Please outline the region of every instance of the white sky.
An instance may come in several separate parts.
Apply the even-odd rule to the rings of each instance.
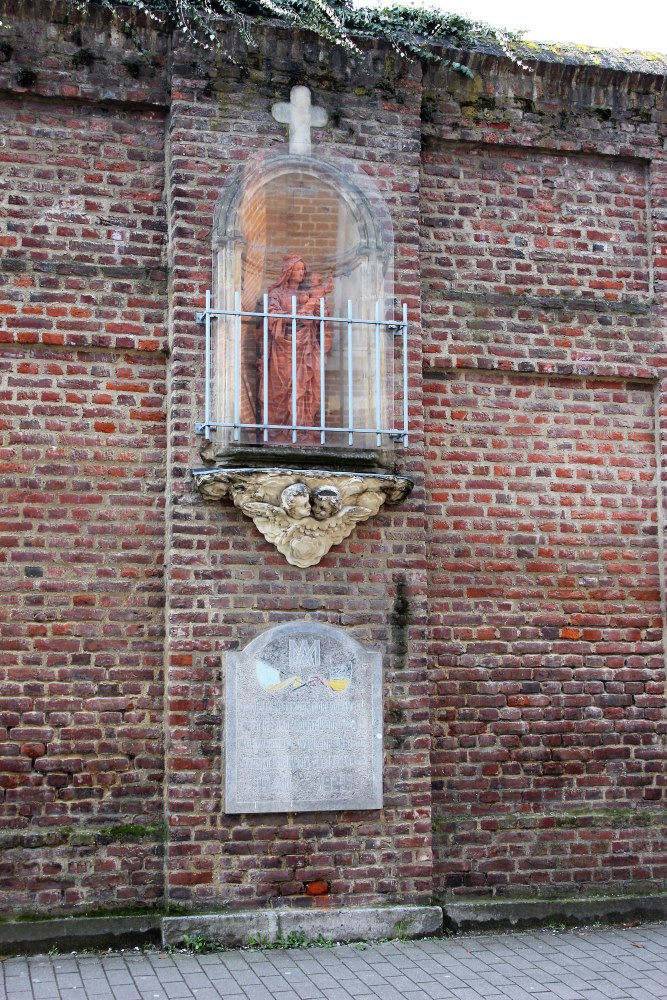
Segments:
[[[620,48],[667,53],[667,0],[557,0],[437,0],[424,6],[437,6],[449,12],[466,14],[494,25],[514,30],[526,29],[524,38],[547,42],[571,42],[606,48]],[[370,5],[371,0],[364,0]]]

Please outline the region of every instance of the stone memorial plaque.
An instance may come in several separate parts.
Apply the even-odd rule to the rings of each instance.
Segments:
[[[323,624],[302,621],[275,627],[257,637],[241,652],[226,655],[225,752],[225,812],[230,813],[286,812],[355,809],[378,809],[382,807],[382,654],[366,650],[343,631]]]

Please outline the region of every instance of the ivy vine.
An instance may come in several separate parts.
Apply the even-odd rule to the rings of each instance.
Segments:
[[[297,29],[309,30],[355,54],[359,53],[358,35],[388,41],[398,53],[412,59],[436,61],[472,77],[472,73],[466,64],[441,56],[443,45],[465,50],[474,49],[481,42],[496,42],[509,57],[518,62],[512,48],[520,39],[519,34],[430,7],[410,7],[397,4],[378,8],[353,6],[352,0],[123,0],[122,4],[116,0],[65,0],[69,5],[84,13],[93,5],[107,8],[124,31],[138,43],[138,35],[126,8],[133,8],[156,20],[166,21],[169,26],[180,28],[192,42],[207,49],[226,51],[224,37],[226,27],[220,16],[232,19],[248,46],[254,45],[253,28],[267,19],[278,19]]]

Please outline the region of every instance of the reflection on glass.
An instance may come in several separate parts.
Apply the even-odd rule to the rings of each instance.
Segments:
[[[282,155],[254,163],[218,211],[216,231],[217,271],[214,303],[217,309],[234,311],[235,295],[242,316],[219,318],[215,331],[214,358],[218,377],[215,394],[215,420],[238,426],[223,430],[218,445],[281,445],[376,448],[378,423],[390,427],[394,344],[385,326],[379,336],[376,319],[385,320],[391,306],[392,251],[391,224],[383,202],[375,204],[356,179],[326,162]]]

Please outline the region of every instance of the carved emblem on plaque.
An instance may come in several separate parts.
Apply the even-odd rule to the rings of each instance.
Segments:
[[[346,690],[350,683],[353,662],[349,660],[336,664],[331,664],[325,672],[327,676],[322,676],[322,671],[319,639],[307,640],[289,639],[289,648],[288,663],[286,667],[277,668],[259,659],[255,662],[258,682],[266,691],[297,691],[305,687],[323,688],[329,690],[325,692],[330,697],[330,692],[339,693]]]

